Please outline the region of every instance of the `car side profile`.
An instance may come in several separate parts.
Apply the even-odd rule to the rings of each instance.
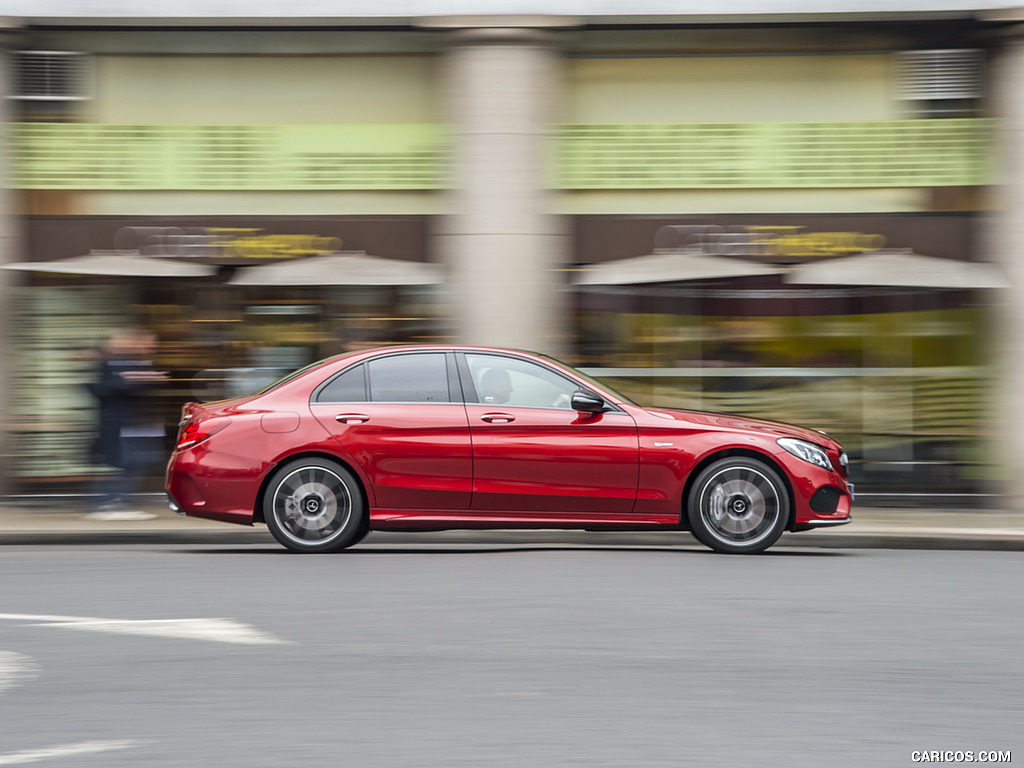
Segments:
[[[172,508],[186,515],[242,524],[265,523],[277,541],[294,552],[332,552],[355,545],[373,530],[576,528],[594,530],[688,530],[707,547],[722,553],[759,553],[771,546],[783,533],[849,523],[853,490],[842,445],[820,432],[782,423],[695,411],[642,407],[567,365],[546,356],[514,350],[463,346],[408,346],[353,352],[316,362],[245,398],[184,405],[177,443],[167,466],[166,487]]]

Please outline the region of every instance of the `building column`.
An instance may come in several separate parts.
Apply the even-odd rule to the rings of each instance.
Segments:
[[[1024,26],[1018,26],[1015,35],[1006,37],[994,57],[991,80],[996,121],[995,167],[999,177],[993,193],[989,226],[985,228],[983,248],[988,259],[998,264],[1012,287],[992,295],[997,323],[996,339],[997,397],[992,421],[998,437],[999,461],[1003,483],[1004,505],[1016,511],[1024,512]]]
[[[20,219],[16,216],[15,195],[11,188],[12,159],[6,149],[11,146],[9,126],[14,117],[8,96],[13,90],[13,75],[10,51],[15,44],[19,26],[17,20],[0,17],[0,265],[21,260]],[[11,479],[7,470],[10,465],[6,455],[12,444],[10,433],[14,404],[11,397],[13,373],[12,314],[13,272],[0,269],[0,447],[0,496],[11,492]]]
[[[457,340],[462,343],[515,347],[557,354],[565,350],[564,271],[558,271],[567,261],[568,240],[562,220],[553,213],[555,159],[552,136],[557,117],[555,112],[562,75],[558,53],[553,46],[555,33],[526,26],[464,29],[450,32],[441,67],[451,143],[451,184],[447,212],[434,243],[448,269],[450,312]]]

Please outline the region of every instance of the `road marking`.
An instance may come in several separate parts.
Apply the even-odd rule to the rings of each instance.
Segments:
[[[27,680],[33,679],[37,674],[36,666],[31,657],[12,652],[0,651],[0,692],[18,685]]]
[[[200,640],[229,643],[255,645],[286,644],[290,642],[246,624],[229,619],[215,618],[138,620],[50,615],[16,614],[0,613],[0,620],[8,620],[32,622],[37,626],[47,626],[59,628],[113,633]]]
[[[91,741],[60,745],[52,747],[4,754],[0,754],[0,766],[21,765],[48,759],[109,751],[127,748],[135,745],[140,742],[128,740],[118,741]]]

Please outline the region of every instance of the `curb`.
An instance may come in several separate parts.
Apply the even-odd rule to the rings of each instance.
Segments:
[[[419,533],[375,532],[352,550],[411,546],[458,547],[482,546],[516,548],[577,548],[628,547],[708,550],[685,532],[642,532],[532,531],[505,530],[501,531],[444,531]],[[821,531],[787,534],[769,550],[769,554],[787,549],[824,549],[835,550],[856,549],[1006,551],[1024,551],[1024,534],[986,534],[983,529],[971,534],[917,531],[911,529],[897,532],[827,532]],[[142,545],[235,546],[265,545],[285,551],[261,525],[255,529],[195,530],[64,530],[0,531],[0,546]]]

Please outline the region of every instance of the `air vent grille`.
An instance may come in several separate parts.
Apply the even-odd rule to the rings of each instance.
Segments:
[[[895,54],[895,98],[902,100],[920,101],[931,100],[954,100],[977,99],[983,95],[984,85],[983,81],[984,55],[981,50],[969,49],[933,50],[908,51]]]
[[[89,72],[90,55],[80,52],[58,51],[19,51],[14,53],[15,74],[14,91],[10,98],[33,101],[79,101],[91,98],[91,84]]]

